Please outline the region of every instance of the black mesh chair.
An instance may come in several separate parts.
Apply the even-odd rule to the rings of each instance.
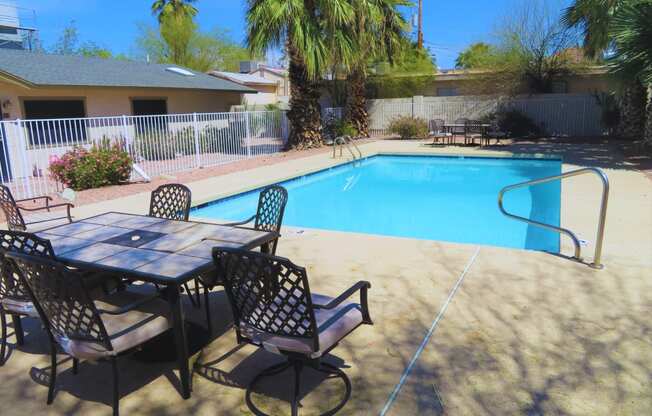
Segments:
[[[24,231],[28,230],[32,231],[36,231],[40,228],[55,225],[47,224],[56,221],[63,223],[70,223],[72,220],[70,209],[75,206],[69,203],[51,204],[52,198],[48,196],[42,196],[19,200],[15,200],[9,188],[4,185],[0,185],[0,206],[6,218],[7,226],[8,230]],[[18,205],[18,203],[35,203],[39,201],[44,201],[44,206],[28,208]],[[65,207],[65,211],[61,212],[57,211],[53,212],[50,210]]]
[[[496,120],[492,120],[491,125],[485,134],[486,144],[490,145],[490,139],[496,139],[496,145],[500,143],[501,140],[509,137],[509,133],[501,130],[499,124]]]
[[[459,118],[455,120],[454,124],[457,125],[452,128],[453,141],[456,136],[465,136],[466,134],[466,125],[469,120],[468,118]]]
[[[475,145],[475,139],[479,139],[481,144],[484,137],[484,129],[481,122],[476,120],[467,120],[465,123],[465,134],[464,136],[465,144],[470,144]]]
[[[21,278],[28,289],[36,308],[48,331],[51,348],[51,370],[47,403],[51,404],[54,398],[57,370],[57,345],[68,355],[73,358],[73,373],[77,373],[79,360],[108,361],[112,364],[113,380],[113,415],[119,415],[119,384],[117,362],[117,357],[132,351],[141,345],[171,328],[169,305],[159,297],[158,293],[149,296],[128,291],[121,291],[100,300],[93,301],[85,282],[84,275],[54,260],[38,256],[10,252],[6,256],[14,262]]]
[[[152,217],[181,221],[188,221],[191,207],[191,192],[189,188],[181,184],[166,184],[160,186],[151,193],[149,214],[148,215]]]
[[[244,225],[254,222],[254,228],[258,230],[269,231],[280,233],[284,213],[288,198],[287,190],[283,187],[278,185],[273,185],[264,189],[260,192],[256,214],[246,220],[225,225],[237,226]],[[205,274],[200,277],[200,282],[204,289],[205,304],[207,324],[210,331],[211,328],[210,306],[208,302],[210,289],[223,284],[219,271],[209,274]],[[275,255],[278,242],[278,237],[269,246],[267,252]]]
[[[448,139],[449,144],[451,139],[452,134],[445,129],[445,121],[442,119],[434,119],[429,121],[429,134],[433,139],[432,145],[437,144],[440,139],[443,144],[444,140]]]
[[[345,398],[325,414],[332,415],[341,409],[349,399],[351,391],[350,381],[344,372],[321,359],[332,351],[342,339],[363,324],[372,324],[367,305],[367,292],[370,287],[368,282],[360,281],[336,298],[311,293],[305,268],[293,264],[289,259],[251,251],[216,247],[212,250],[216,267],[223,272],[224,284],[232,309],[238,343],[249,343],[285,357],[286,361],[268,368],[255,377],[246,389],[246,404],[255,415],[265,415],[251,401],[251,392],[262,378],[274,375],[290,368],[294,371],[295,381],[291,404],[292,415],[298,415],[302,370],[306,366],[323,373],[343,379],[346,389]],[[346,300],[358,292],[360,296],[360,304]]]
[[[1,328],[0,365],[4,364],[6,355],[7,341],[7,327],[6,316],[10,314],[12,318],[17,345],[24,345],[24,335],[21,318],[26,317],[38,318],[39,316],[26,287],[16,272],[13,262],[8,260],[6,256],[11,252],[16,252],[45,257],[54,258],[54,252],[49,241],[26,232],[0,230],[0,321]]]

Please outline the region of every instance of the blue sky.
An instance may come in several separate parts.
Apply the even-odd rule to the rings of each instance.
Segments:
[[[18,6],[36,10],[36,22],[28,21],[28,25],[34,25],[39,29],[41,38],[46,46],[52,45],[63,29],[71,20],[75,21],[82,41],[92,41],[115,52],[134,53],[134,40],[138,33],[138,24],[155,24],[155,20],[150,11],[151,0],[17,0]],[[451,68],[458,53],[469,44],[477,41],[490,40],[499,21],[517,4],[531,0],[424,0],[424,37],[427,45],[435,51],[439,68]],[[217,26],[229,30],[235,40],[242,42],[244,37],[244,0],[200,0],[195,4],[199,10],[198,21],[203,30]],[[551,0],[555,5],[569,2],[565,0]]]

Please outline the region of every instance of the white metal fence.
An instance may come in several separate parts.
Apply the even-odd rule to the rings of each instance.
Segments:
[[[53,159],[76,147],[89,148],[93,146],[106,147],[118,143],[128,151],[136,166],[132,174],[135,179],[137,171],[150,177],[203,167],[214,166],[278,152],[286,145],[288,127],[285,113],[278,111],[206,113],[142,116],[125,116],[67,119],[22,120],[0,121],[0,178],[3,184],[10,186],[16,198],[28,198],[33,196],[50,194],[61,189],[61,184],[56,183],[50,176],[49,166]]]
[[[390,121],[397,116],[407,115],[429,119],[443,119],[448,122],[453,122],[459,118],[476,119],[499,109],[515,109],[527,115],[548,134],[556,136],[597,136],[605,133],[601,123],[601,109],[594,96],[589,94],[546,94],[531,96],[509,97],[476,97],[470,96],[448,97],[412,97],[406,98],[369,100],[368,105],[370,120],[370,133],[375,136],[387,135]],[[323,114],[331,114],[335,116],[341,114],[341,108],[326,108]]]

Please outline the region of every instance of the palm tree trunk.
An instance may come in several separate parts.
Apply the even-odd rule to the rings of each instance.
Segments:
[[[320,147],[322,144],[321,125],[321,108],[319,103],[320,93],[318,83],[310,78],[302,59],[296,48],[289,44],[287,47],[290,62],[289,65],[289,75],[291,95],[290,100],[290,109],[287,114],[290,124],[290,132],[288,146],[292,148],[303,149],[315,147]]]
[[[644,141],[648,148],[652,149],[652,83],[647,88],[647,105],[645,126]]]
[[[643,136],[644,132],[645,120],[646,90],[642,83],[635,81],[625,85],[621,99],[621,111],[620,124],[617,129],[618,136],[635,140],[640,140]]]
[[[369,120],[366,108],[366,98],[365,94],[366,82],[366,74],[364,70],[359,68],[352,71],[348,77],[347,88],[346,118],[353,126],[357,130],[360,137],[369,137]]]

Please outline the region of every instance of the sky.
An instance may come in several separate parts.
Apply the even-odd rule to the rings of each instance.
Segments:
[[[81,41],[91,41],[116,53],[133,54],[137,52],[135,45],[139,25],[157,23],[150,10],[152,0],[14,0],[20,7],[35,10],[35,20],[30,10],[21,10],[21,15],[27,17],[23,25],[34,26],[39,30],[40,38],[46,47],[53,45],[65,27],[74,19]],[[500,21],[519,4],[530,0],[424,0],[424,40],[436,57],[438,68],[452,68],[458,53],[471,43],[481,41],[490,41]],[[198,23],[202,29],[207,30],[217,27],[228,30],[235,41],[243,43],[245,24],[244,18],[245,0],[198,0],[195,4],[198,9]],[[568,3],[568,0],[551,0],[555,5]],[[1,4],[10,0],[0,0]]]

